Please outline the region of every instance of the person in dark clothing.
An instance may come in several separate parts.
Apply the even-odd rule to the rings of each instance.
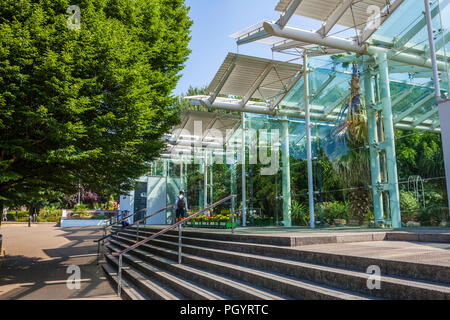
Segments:
[[[38,217],[40,212],[40,208],[39,206],[34,208],[33,217],[33,222],[36,223],[38,222]]]
[[[187,200],[185,196],[184,197],[184,192],[185,191],[181,190],[179,195],[176,200],[175,204],[176,212],[176,221],[179,221],[187,216]]]
[[[130,222],[128,220],[128,211],[124,211],[122,222],[122,225],[124,228],[129,226],[130,224]]]

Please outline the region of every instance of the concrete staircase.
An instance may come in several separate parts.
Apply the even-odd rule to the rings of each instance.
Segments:
[[[376,299],[450,299],[450,270],[446,267],[333,254],[307,251],[297,247],[264,244],[265,239],[256,237],[243,237],[220,234],[187,231],[183,232],[182,247],[183,256],[182,265],[178,264],[178,231],[171,231],[123,255],[122,282],[122,297],[129,299],[152,299],[175,300],[182,299],[205,300],[237,299],[250,300],[323,299],[359,300]],[[147,227],[139,229],[139,238],[132,227],[112,237],[106,245],[105,263],[102,265],[108,277],[117,289],[118,258],[110,254],[126,248],[135,243],[137,239],[142,240],[161,229]],[[370,265],[377,265],[382,269],[381,289],[368,289],[367,282],[370,276],[366,271]]]

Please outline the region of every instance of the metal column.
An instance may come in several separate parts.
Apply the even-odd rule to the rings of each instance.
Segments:
[[[163,160],[163,176],[166,177],[167,177],[168,173],[168,167],[167,160]]]
[[[382,148],[385,150],[388,175],[388,184],[390,208],[392,227],[397,228],[401,228],[401,221],[398,180],[396,157],[395,139],[392,110],[388,69],[388,62],[386,53],[380,53],[375,56],[377,64],[379,68],[379,73],[381,96],[381,102],[384,127],[385,140],[382,144]]]
[[[367,109],[368,125],[368,134],[370,149],[370,158],[372,190],[374,209],[375,222],[384,221],[383,202],[383,196],[382,191],[378,189],[378,185],[381,183],[380,155],[375,147],[379,143],[377,121],[378,110],[375,105],[373,81],[369,65],[366,65],[364,78],[365,94],[365,100]]]
[[[283,143],[282,144],[282,182],[283,204],[283,223],[285,227],[292,227],[291,216],[291,208],[290,175],[290,166],[289,159],[290,161],[289,144],[289,123],[287,119],[283,119],[281,122],[281,135]]]
[[[230,173],[231,177],[230,186],[230,194],[237,194],[236,174],[236,163],[234,162],[231,166],[231,171]]]
[[[245,147],[246,137],[245,139],[246,134],[245,129],[245,114],[243,111],[241,114],[241,128],[242,126],[241,135],[241,151],[242,173],[242,226],[246,227],[246,168],[246,158],[245,151],[246,151]]]
[[[211,153],[211,160],[209,176],[210,180],[209,186],[210,190],[210,199],[209,199],[211,204],[214,203],[213,194],[214,189],[213,188],[213,160],[212,162],[213,157]]]
[[[434,40],[432,25],[432,20],[430,8],[430,4],[429,0],[424,0],[425,12],[425,14],[427,22],[427,29],[428,33],[429,45],[431,60],[432,64],[433,76],[435,87],[435,93],[437,101],[441,101],[441,93],[439,80],[439,76],[437,64],[436,54]]]
[[[441,131],[443,151],[444,157],[444,161],[446,176],[446,180],[448,196],[448,203],[450,207],[450,126],[449,122],[443,119],[450,119],[450,99],[445,102],[441,101],[438,106],[439,110],[439,114],[441,121]]]
[[[306,138],[307,156],[308,178],[308,192],[309,202],[310,222],[310,226],[313,230],[315,228],[314,205],[314,196],[313,177],[312,156],[311,133],[310,107],[309,102],[309,93],[308,60],[307,56],[305,51],[303,54],[304,93],[305,116],[306,126]]]
[[[208,205],[208,163],[207,154],[205,150],[204,152],[204,190],[203,188],[204,195],[204,199],[203,197],[204,203],[204,207],[202,208],[206,208]],[[207,211],[206,214],[207,215],[208,215]]]
[[[432,62],[433,76],[435,87],[435,94],[438,105],[443,149],[444,157],[444,162],[446,174],[446,179],[448,198],[448,204],[450,207],[450,125],[443,119],[448,119],[450,115],[450,104],[449,100],[445,101],[446,102],[442,101],[441,96],[440,82],[437,64],[436,53],[432,25],[432,20],[430,8],[430,4],[429,0],[424,0],[425,12],[427,23],[427,27],[431,60]]]
[[[203,191],[200,183],[198,184],[199,194],[199,207],[201,207],[201,209],[204,209],[204,191]],[[204,159],[201,159],[201,164],[199,166],[199,174],[203,173],[201,172],[205,170],[203,169],[205,164]],[[205,213],[201,214],[204,215],[204,214]]]
[[[184,186],[184,179],[183,172],[184,174],[183,167],[183,162],[181,159],[180,166],[180,182],[181,188],[183,191],[185,187]]]

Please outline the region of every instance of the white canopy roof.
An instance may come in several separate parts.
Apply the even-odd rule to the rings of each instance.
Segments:
[[[302,0],[294,12],[297,15],[314,19],[324,22],[326,22],[335,15],[338,18],[336,24],[361,30],[365,28],[373,13],[368,6],[375,6],[379,8],[380,12],[386,7],[387,3],[395,1],[377,0],[360,0],[356,1],[340,0]],[[277,11],[284,13],[288,10],[292,0],[280,0],[275,9]],[[342,15],[339,19],[338,15]]]
[[[300,64],[278,61],[267,59],[229,53],[225,60],[216,74],[208,89],[211,94],[219,94],[232,95],[250,98],[257,98],[265,100],[272,100],[282,92],[288,85],[291,80],[301,71],[302,67]]]

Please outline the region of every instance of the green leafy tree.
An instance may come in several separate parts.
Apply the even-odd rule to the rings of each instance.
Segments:
[[[147,172],[150,162],[164,149],[164,142],[160,139],[179,119],[178,108],[171,107],[176,99],[171,96],[188,55],[189,29],[192,23],[187,15],[188,9],[182,0],[81,0],[76,3],[81,10],[80,29],[68,29],[67,21],[70,15],[65,12],[71,3],[67,0],[0,0],[0,145],[0,198],[26,202],[46,190],[63,192],[69,194],[76,192],[78,183],[93,191],[109,194],[131,189],[135,179]]]

